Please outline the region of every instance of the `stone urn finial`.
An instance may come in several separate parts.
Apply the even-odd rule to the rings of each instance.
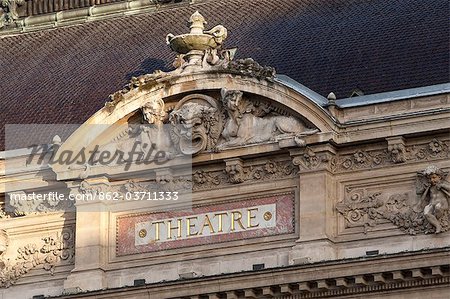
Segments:
[[[205,25],[207,23],[204,17],[197,11],[191,15],[189,19],[190,27],[190,32],[188,33],[178,35],[168,34],[166,40],[172,50],[179,54],[186,63],[185,66],[192,68],[201,67],[203,59],[207,53],[215,52],[216,53],[221,47],[227,36],[227,29],[221,25],[214,26],[210,31],[205,31]],[[217,54],[214,54],[210,60],[214,62]]]
[[[190,34],[203,34],[204,27],[207,23],[204,17],[197,11],[193,14],[192,14],[189,20],[190,26],[190,30],[191,28]]]

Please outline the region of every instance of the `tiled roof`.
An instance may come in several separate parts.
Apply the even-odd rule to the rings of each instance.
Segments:
[[[4,124],[9,123],[82,123],[103,106],[109,95],[122,87],[131,77],[152,72],[156,69],[170,70],[174,56],[165,43],[165,35],[170,32],[176,34],[187,32],[186,21],[195,10],[199,10],[209,22],[207,27],[219,24],[226,26],[229,31],[226,47],[238,47],[237,58],[252,57],[261,64],[274,66],[278,73],[286,74],[311,89],[325,96],[332,91],[340,98],[348,97],[353,89],[357,88],[368,94],[443,83],[449,80],[449,8],[447,0],[379,0],[282,0],[215,0],[180,6],[175,8],[127,16],[0,38],[0,89],[1,113],[0,150],[4,147]]]

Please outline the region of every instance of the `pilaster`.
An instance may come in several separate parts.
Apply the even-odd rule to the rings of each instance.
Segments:
[[[336,254],[333,244],[329,237],[333,231],[332,212],[332,200],[336,195],[336,191],[333,173],[333,158],[336,152],[333,146],[329,144],[309,146],[299,149],[291,150],[290,154],[293,160],[293,164],[299,166],[299,214],[296,220],[299,224],[299,238],[296,245],[291,250],[289,263],[293,264],[313,262],[334,259]]]

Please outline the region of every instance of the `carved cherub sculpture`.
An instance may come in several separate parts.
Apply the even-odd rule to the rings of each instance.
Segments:
[[[447,173],[443,171],[439,168],[433,165],[427,167],[424,171],[418,173],[423,179],[422,185],[419,191],[422,193],[420,205],[424,206],[423,211],[425,217],[431,225],[435,226],[435,233],[440,233],[442,229],[441,220],[440,222],[441,217],[447,214],[449,209],[450,191],[450,183],[446,179]]]
[[[298,144],[303,144],[303,140],[299,137],[319,132],[317,129],[310,129],[300,120],[291,116],[276,115],[271,113],[270,107],[260,107],[256,108],[253,103],[245,99],[241,91],[222,89],[221,93],[223,105],[228,115],[228,118],[222,133],[222,136],[225,141],[218,145],[218,149],[249,144],[265,142],[276,139],[284,135],[294,137]]]

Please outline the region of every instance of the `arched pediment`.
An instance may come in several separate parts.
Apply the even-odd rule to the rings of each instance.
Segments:
[[[56,160],[67,151],[78,153],[82,151],[87,152],[98,149],[106,151],[124,150],[139,141],[139,150],[144,156],[150,150],[144,146],[150,145],[169,154],[170,159],[184,155],[195,155],[194,161],[205,161],[242,155],[242,152],[234,154],[233,149],[266,146],[265,152],[287,147],[296,147],[329,140],[332,133],[336,131],[333,119],[323,106],[323,102],[301,93],[275,77],[275,69],[262,66],[252,59],[233,60],[235,50],[224,50],[221,45],[227,36],[227,30],[222,26],[217,26],[208,31],[203,31],[203,17],[196,12],[191,19],[191,33],[177,36],[169,34],[167,40],[173,50],[179,53],[175,63],[176,69],[170,72],[159,71],[132,79],[126,87],[110,96],[111,100],[100,110],[91,117],[63,143],[56,153]],[[79,168],[56,163],[53,168],[60,178],[75,178],[83,168],[89,167],[89,164]]]
[[[61,153],[65,150],[80,151],[83,147],[88,151],[93,149],[95,145],[102,146],[112,144],[111,148],[117,147],[117,143],[127,138],[135,138],[137,135],[129,134],[130,126],[159,124],[164,126],[165,133],[158,133],[167,136],[165,143],[170,141],[179,154],[210,157],[211,152],[216,155],[236,148],[278,143],[282,140],[293,146],[303,146],[311,140],[315,141],[320,140],[323,135],[335,131],[332,119],[323,107],[311,99],[280,83],[223,73],[198,73],[185,76],[168,77],[157,83],[147,82],[121,95],[119,100],[109,102],[83,124],[63,144],[58,152]],[[194,137],[191,149],[183,146],[182,126],[193,131]],[[55,165],[54,170],[58,173],[66,171],[62,165]],[[146,114],[159,114],[160,119],[150,119]],[[203,161],[208,158],[198,157]]]

